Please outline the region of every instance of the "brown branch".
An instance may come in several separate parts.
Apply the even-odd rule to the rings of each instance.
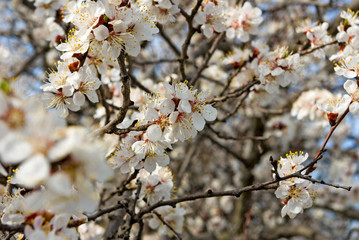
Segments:
[[[154,212],[154,213],[165,226],[171,230],[174,234],[176,238],[176,239],[181,240],[182,240],[182,238],[180,234],[176,231],[173,228],[173,227],[168,224],[163,218],[160,214],[155,211]]]
[[[94,133],[96,136],[100,136],[106,133],[113,133],[116,127],[116,125],[120,123],[124,120],[130,105],[131,105],[130,94],[130,82],[131,80],[126,69],[125,58],[124,50],[122,50],[118,60],[120,67],[121,73],[121,77],[122,85],[121,90],[123,97],[123,105],[120,109],[119,112],[116,117],[107,124],[104,126],[100,128]]]
[[[146,129],[154,123],[150,123],[148,124],[147,124],[135,127],[130,127],[126,129],[117,129],[117,128],[112,131],[111,133],[117,134],[118,135],[122,135],[128,133],[132,131],[143,131],[148,130]]]
[[[137,65],[153,65],[163,63],[171,63],[178,62],[181,60],[179,59],[155,59],[157,60],[143,61],[138,61],[134,60],[133,63]]]
[[[221,119],[217,119],[218,122],[224,122],[229,118],[233,116],[239,109],[241,107],[245,100],[248,96],[250,92],[250,89],[248,89],[245,93],[244,97],[238,101],[238,102],[232,111],[226,114],[226,116]]]
[[[40,56],[41,56],[47,52],[50,48],[49,47],[45,47],[41,49],[40,50],[35,52],[31,57],[26,60],[26,61],[18,71],[11,76],[11,78],[17,78],[19,75],[28,70],[32,63]]]
[[[343,189],[349,191],[352,189],[352,186],[343,186],[335,184],[328,183],[322,180],[318,180],[314,179],[310,176],[306,176],[299,174],[298,173],[296,177],[307,180],[313,183],[316,183],[329,186],[331,187]]]
[[[208,128],[214,133],[215,133],[218,138],[226,140],[243,141],[248,140],[265,141],[269,139],[271,137],[257,136],[247,136],[235,137],[224,135],[214,129],[211,125],[207,125]]]
[[[313,171],[315,170],[315,168],[314,166],[316,163],[319,159],[318,159],[322,154],[325,150],[325,147],[327,143],[337,127],[342,121],[349,112],[349,105],[347,109],[346,110],[336,122],[335,125],[331,126],[330,130],[323,143],[321,147],[317,153],[313,161],[307,166],[307,170],[305,174],[307,175]],[[316,160],[317,158],[318,160]]]
[[[325,47],[331,45],[338,43],[338,41],[336,40],[331,40],[333,41],[323,44],[319,45],[315,47],[299,51],[298,52],[301,56],[314,52],[314,51]]]
[[[139,227],[138,234],[136,239],[138,240],[142,240],[142,236],[144,225],[143,220],[140,220],[139,223]]]
[[[208,51],[202,64],[197,70],[192,78],[189,82],[189,85],[194,85],[201,75],[202,72],[208,67],[208,63],[214,53],[217,49],[220,42],[223,38],[225,34],[225,32],[223,32],[217,36],[212,45],[209,51]]]
[[[170,37],[168,37],[164,30],[162,25],[161,24],[157,24],[157,26],[159,30],[159,32],[162,37],[169,46],[172,49],[176,56],[181,56],[181,53],[172,41]]]
[[[120,186],[117,191],[111,192],[107,198],[103,200],[104,203],[111,199],[112,197],[116,195],[121,196],[125,191],[130,190],[127,187],[127,186],[130,182],[136,178],[139,172],[139,170],[135,170],[128,178],[128,179],[121,184],[121,188]]]
[[[185,81],[186,79],[185,67],[185,63],[188,58],[188,50],[192,37],[196,31],[194,27],[193,26],[193,19],[195,15],[198,11],[200,7],[202,4],[202,0],[197,0],[197,2],[195,6],[192,10],[191,15],[188,15],[185,11],[181,9],[181,12],[186,19],[186,20],[188,24],[188,31],[187,36],[182,46],[182,49],[179,67],[182,79],[182,81]]]
[[[164,201],[160,201],[146,208],[142,209],[139,213],[134,216],[133,220],[137,222],[146,214],[151,212],[157,208],[163,206],[170,206],[175,207],[178,203],[197,200],[199,199],[216,197],[229,196],[240,197],[243,193],[248,192],[257,191],[261,190],[274,189],[277,187],[277,183],[284,180],[297,177],[305,179],[312,182],[313,179],[307,176],[302,175],[301,172],[305,170],[308,167],[305,167],[292,174],[269,181],[257,184],[254,184],[238,189],[224,191],[214,192],[211,189],[204,193],[199,193],[186,196],[175,199]],[[332,187],[341,188],[350,191],[352,187],[345,187],[337,185],[332,184],[328,184],[322,181],[314,180],[315,183],[324,184]],[[322,157],[318,156],[320,157],[314,159],[313,161],[316,161]]]
[[[150,90],[146,87],[139,81],[138,81],[136,77],[129,73],[129,75],[132,81],[130,82],[134,85],[140,89],[144,91],[149,94],[151,93],[151,90]]]
[[[238,68],[233,72],[232,72],[228,78],[224,87],[219,95],[219,96],[223,96],[225,92],[226,92],[230,85],[233,79],[240,73],[241,69],[242,68]]]
[[[199,193],[186,196],[175,199],[165,201],[161,201],[141,210],[134,218],[134,220],[138,221],[139,220],[146,214],[151,212],[157,208],[161,207],[162,206],[170,206],[175,207],[178,203],[197,200],[200,199],[216,197],[229,196],[239,197],[243,194],[242,193],[254,191],[263,190],[274,189],[276,186],[276,180],[271,180],[273,181],[270,181],[258,184],[255,184],[238,189],[223,191],[218,192],[214,192],[211,190],[209,190],[203,193]]]
[[[207,135],[203,135],[216,145],[223,149],[234,157],[239,161],[243,163],[245,167],[249,168],[249,164],[247,160],[241,157],[238,153],[234,152],[231,148],[224,145],[219,142],[212,137],[213,136]]]
[[[258,80],[256,80],[249,83],[248,83],[242,87],[241,86],[241,91],[240,91],[230,94],[223,96],[213,98],[206,101],[207,104],[215,103],[219,102],[223,102],[227,101],[227,100],[232,98],[236,98],[240,96],[247,91],[252,87],[255,85],[260,83],[260,81]]]
[[[100,101],[102,105],[105,109],[105,124],[108,124],[110,120],[111,112],[109,108],[109,105],[108,105],[106,100],[105,93],[103,85],[102,84],[98,90],[99,95],[100,97]]]

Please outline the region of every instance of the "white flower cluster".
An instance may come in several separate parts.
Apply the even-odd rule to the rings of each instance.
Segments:
[[[163,94],[159,93],[153,96],[147,96],[146,104],[141,106],[141,117],[138,126],[149,124],[148,130],[141,132],[130,132],[120,143],[116,152],[108,159],[114,168],[120,167],[122,172],[130,172],[133,166],[137,169],[144,167],[146,171],[153,172],[156,168],[156,164],[163,167],[169,164],[169,158],[166,151],[172,148],[171,145],[179,140],[182,142],[196,136],[198,131],[202,131],[207,121],[212,121],[216,119],[217,113],[216,109],[211,105],[206,103],[207,95],[203,92],[198,92],[189,88],[186,83],[180,82],[176,82],[172,84],[164,83],[165,92]]]
[[[85,94],[90,101],[95,103],[98,102],[98,97],[96,91],[100,86],[102,84],[96,75],[96,70],[94,66],[90,65],[86,65],[82,67],[77,71],[72,71],[71,66],[77,66],[81,63],[74,59],[74,62],[69,65],[65,62],[58,62],[58,71],[52,70],[48,77],[48,81],[49,82],[40,87],[46,92],[43,95],[43,99],[49,108],[54,108],[62,118],[68,116],[68,109],[74,111],[78,111],[85,102]]]
[[[180,1],[178,0],[159,0],[155,1],[151,0],[144,0],[139,2],[142,10],[149,14],[149,15],[152,19],[154,21],[158,22],[162,24],[165,24],[169,22],[175,22],[175,17],[174,15],[180,12],[180,10],[178,6]]]
[[[139,198],[142,199],[146,198],[146,202],[149,204],[153,204],[158,202],[161,200],[170,200],[171,196],[171,191],[173,187],[172,174],[169,168],[165,167],[157,167],[155,171],[154,170],[151,174],[146,171],[147,170],[141,169],[137,177],[141,184],[141,189],[140,193]]]
[[[202,2],[202,4],[195,15],[193,20],[195,26],[200,26],[203,33],[206,38],[209,38],[213,36],[213,33],[217,33],[226,32],[226,37],[229,39],[239,39],[243,42],[247,42],[250,38],[250,35],[256,35],[258,32],[258,26],[263,20],[262,15],[261,17],[262,12],[259,8],[253,7],[249,2],[245,2],[243,6],[237,7],[228,6],[228,2],[220,0],[207,0]],[[229,9],[226,12],[225,9]]]
[[[336,39],[340,45],[338,54],[333,55],[330,59],[333,60],[339,58],[344,58],[350,55],[351,55],[359,50],[359,19],[356,12],[355,14],[352,10],[348,9],[347,11],[342,11],[340,15],[340,17],[345,20],[337,27],[338,31],[337,36],[336,34]]]
[[[306,36],[310,41],[311,46],[312,48],[328,43],[332,41],[332,39],[328,34],[327,30],[329,25],[327,24],[329,23],[325,22],[320,25],[314,27],[309,31],[306,32]],[[325,50],[322,48],[314,52],[313,55],[319,58],[325,58]]]
[[[122,50],[133,56],[137,56],[140,51],[140,42],[145,40],[149,41],[153,40],[153,34],[157,33],[158,29],[145,13],[140,11],[136,5],[130,7],[118,1],[100,1],[69,1],[66,6],[66,12],[63,21],[72,23],[76,27],[71,30],[65,42],[58,45],[56,48],[64,53],[60,56],[63,62],[59,62],[57,71],[52,70],[48,77],[48,82],[41,87],[46,93],[44,98],[48,103],[48,108],[55,108],[63,118],[68,115],[68,110],[77,111],[85,103],[85,94],[91,102],[98,102],[96,91],[101,84],[97,76],[97,71],[102,75],[110,74],[111,69],[119,67],[117,59]]]
[[[314,185],[309,181],[299,178],[290,178],[285,180],[280,181],[279,186],[275,192],[276,197],[281,199],[284,206],[281,212],[282,218],[287,214],[290,218],[294,218],[298,214],[303,212],[303,209],[308,208],[312,206],[315,193]],[[281,158],[278,163],[278,173],[280,177],[287,176],[294,173],[303,168],[302,163],[308,158],[308,154],[303,155],[303,152],[297,152],[293,153],[291,152],[285,156],[287,158]]]
[[[299,80],[302,68],[302,64],[300,60],[300,56],[298,53],[292,54],[287,47],[280,47],[273,51],[270,51],[268,46],[263,39],[258,39],[251,42],[251,48],[236,48],[224,55],[223,64],[228,65],[230,64],[233,68],[238,68],[242,70],[238,75],[238,80],[241,79],[239,84],[248,83],[254,79],[259,79],[261,84],[256,86],[257,91],[264,89],[270,94],[279,94],[279,86],[286,87],[291,84],[296,84]]]
[[[284,87],[288,86],[290,84],[294,84],[298,82],[300,73],[302,66],[300,63],[300,57],[298,53],[294,54],[289,54],[288,48],[282,47],[271,52],[261,60],[258,67],[259,73],[259,79],[264,86],[265,84],[265,90],[271,94],[279,92],[279,86]]]
[[[337,75],[342,76],[349,79],[354,78],[357,80],[347,80],[343,86],[347,93],[343,97],[340,106],[341,110],[345,110],[349,105],[349,110],[352,114],[359,115],[359,89],[358,85],[359,73],[359,55],[358,53],[354,55],[346,57],[339,62],[340,65],[335,65],[334,69]]]
[[[263,20],[262,15],[261,17],[262,12],[259,8],[253,7],[247,0],[243,6],[237,9],[233,9],[228,15],[226,23],[228,29],[226,33],[227,38],[232,39],[237,38],[246,43],[249,39],[250,34],[254,35],[258,33],[258,26]]]
[[[105,181],[112,177],[112,171],[106,162],[107,145],[97,140],[92,140],[85,129],[78,127],[70,127],[64,128],[65,124],[62,119],[56,118],[46,113],[41,105],[35,99],[24,101],[0,92],[0,147],[0,158],[2,166],[8,168],[18,166],[8,178],[10,183],[23,187],[28,191],[21,192],[25,189],[13,190],[12,194],[4,193],[1,197],[1,222],[7,224],[25,224],[25,237],[31,240],[54,239],[77,239],[77,235],[74,229],[66,228],[71,218],[75,220],[87,217],[83,214],[92,212],[97,209],[99,198],[99,190],[96,182]],[[6,176],[6,171],[0,171],[0,173]]]
[[[204,35],[208,38],[212,36],[214,32],[222,32],[226,30],[228,28],[223,24],[225,23],[224,6],[223,2],[221,1],[212,0],[208,1],[204,1],[202,4],[200,9],[194,18],[194,24],[196,25],[200,25]]]

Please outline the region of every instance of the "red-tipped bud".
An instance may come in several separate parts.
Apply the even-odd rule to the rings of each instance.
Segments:
[[[338,117],[338,113],[328,113],[327,115],[330,125],[333,126],[336,124],[336,121]]]
[[[80,62],[79,61],[75,61],[75,62],[69,64],[68,67],[71,72],[79,71],[78,70],[80,66]]]

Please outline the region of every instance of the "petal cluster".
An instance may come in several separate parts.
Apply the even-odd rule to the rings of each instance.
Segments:
[[[302,213],[304,209],[312,206],[315,193],[314,187],[312,183],[306,180],[299,178],[295,177],[280,181],[279,186],[275,192],[276,197],[282,200],[282,202],[284,205],[281,212],[282,218],[287,214],[290,218],[294,218],[297,214]],[[285,156],[287,158],[281,158],[279,161],[277,170],[280,177],[288,176],[298,171],[303,168],[302,163],[307,160],[309,154],[301,152],[297,152],[293,153],[291,152]]]

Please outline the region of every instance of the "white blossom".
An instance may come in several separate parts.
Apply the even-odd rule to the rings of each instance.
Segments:
[[[258,33],[258,25],[264,20],[261,16],[262,12],[259,8],[255,7],[253,8],[249,2],[245,2],[243,6],[237,9],[233,9],[229,14],[227,24],[228,29],[226,33],[227,38],[232,39],[237,38],[246,43],[249,39],[250,34],[254,35]]]

